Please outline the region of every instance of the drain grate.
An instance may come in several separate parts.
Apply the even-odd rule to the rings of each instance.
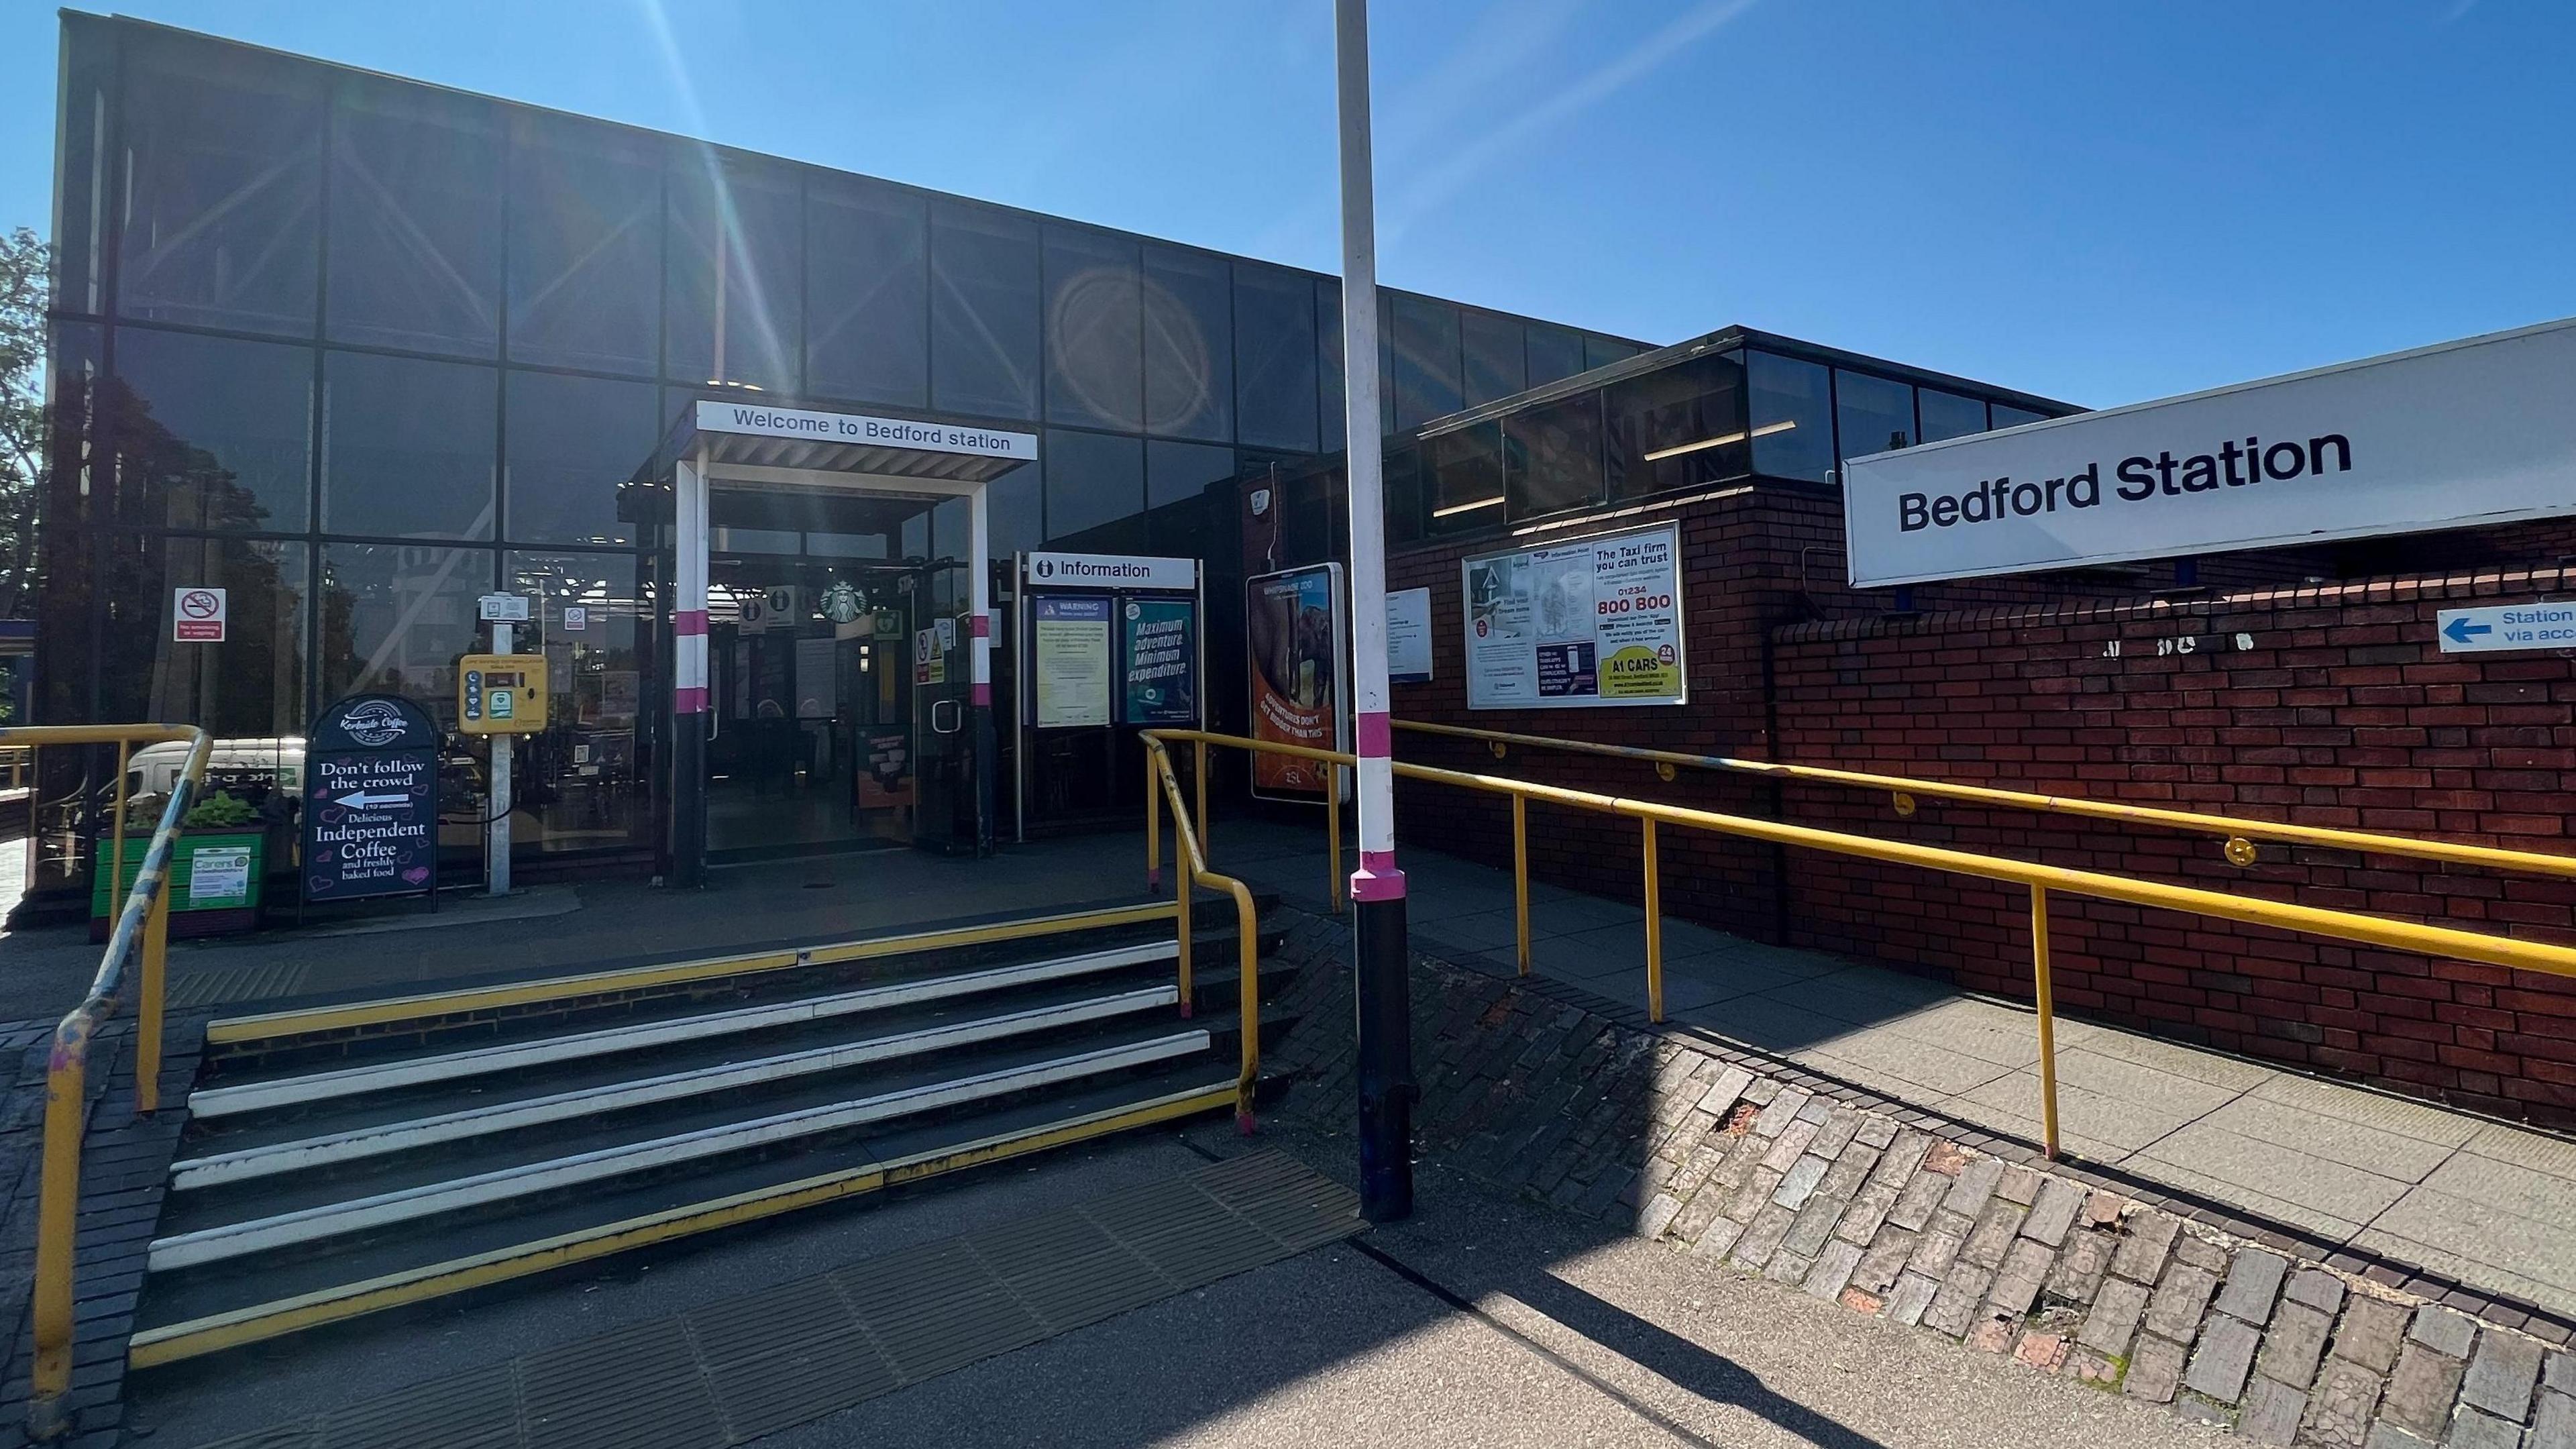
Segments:
[[[413,1446],[533,1449],[573,1446],[721,1449],[1359,1232],[1356,1196],[1285,1155],[1267,1151],[1106,1195],[1069,1208],[906,1250],[413,1387],[307,1421],[228,1440],[209,1449],[409,1449]]]

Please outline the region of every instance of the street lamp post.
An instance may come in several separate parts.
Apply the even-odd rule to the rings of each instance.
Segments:
[[[1361,861],[1350,882],[1353,904],[1361,1211],[1372,1223],[1403,1219],[1412,1208],[1410,1031],[1405,877],[1396,864],[1392,810],[1390,699],[1387,659],[1377,320],[1366,0],[1336,0],[1336,35],[1343,246],[1343,326],[1346,385],[1347,478],[1350,518],[1355,750]]]

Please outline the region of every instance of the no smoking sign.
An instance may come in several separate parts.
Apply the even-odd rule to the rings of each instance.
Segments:
[[[175,591],[173,617],[173,639],[177,642],[223,642],[226,636],[227,604],[226,589],[182,586]]]

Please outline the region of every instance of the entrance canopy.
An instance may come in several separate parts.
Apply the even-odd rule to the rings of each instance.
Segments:
[[[969,500],[968,607],[955,632],[970,641],[968,677],[972,732],[964,711],[948,705],[958,725],[936,725],[941,734],[966,735],[975,795],[976,840],[989,839],[992,745],[987,483],[1039,457],[1037,435],[938,421],[811,410],[745,401],[698,401],[680,418],[656,457],[651,476],[672,481],[675,531],[673,865],[679,883],[694,884],[703,876],[705,844],[704,770],[708,704],[708,592],[711,492],[720,489],[874,495],[897,499],[948,496]]]
[[[695,460],[701,467],[733,478],[751,470],[784,469],[819,474],[980,484],[1038,457],[1036,434],[897,418],[806,410],[751,403],[700,401],[681,417],[664,446],[661,473],[680,460]]]

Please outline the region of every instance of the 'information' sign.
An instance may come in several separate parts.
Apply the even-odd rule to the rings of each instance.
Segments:
[[[1873,587],[2492,524],[2576,510],[2576,319],[2292,375],[1852,459],[1842,473],[1852,585]]]

